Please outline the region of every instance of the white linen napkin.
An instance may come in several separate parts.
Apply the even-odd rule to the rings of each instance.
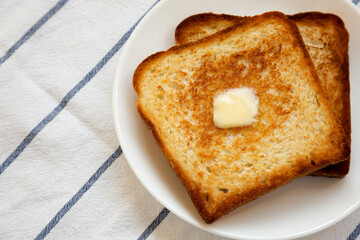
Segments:
[[[175,216],[154,199],[138,181],[126,162],[115,133],[112,112],[112,86],[118,55],[139,20],[156,4],[157,0],[101,0],[1,0],[0,5],[0,192],[0,239],[204,239],[223,239],[194,227]],[[360,231],[360,209],[344,220],[325,230],[301,239],[305,240],[326,239],[357,239]],[[353,3],[360,4],[358,0]]]

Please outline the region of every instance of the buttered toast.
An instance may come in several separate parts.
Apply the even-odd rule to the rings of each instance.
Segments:
[[[211,223],[238,207],[297,178],[324,167],[336,163],[349,156],[350,150],[343,127],[338,123],[320,84],[312,62],[296,25],[283,14],[278,12],[270,12],[247,18],[241,23],[201,40],[153,54],[140,63],[133,75],[133,86],[138,96],[137,108],[140,115],[151,131],[169,163],[183,184],[200,215],[207,223]],[[258,112],[253,123],[247,127],[217,128],[213,120],[213,99],[228,89],[247,88],[252,90],[258,98]]]
[[[350,95],[349,76],[349,64],[348,49],[349,35],[342,20],[337,15],[317,12],[309,12],[293,15],[287,17],[295,22],[300,32],[308,52],[314,64],[322,86],[325,91],[326,95],[334,109],[337,117],[343,126],[346,133],[348,143],[351,143]],[[182,21],[177,27],[175,33],[175,39],[178,44],[184,44],[201,39],[226,28],[240,23],[247,18],[243,17],[223,14],[204,13],[191,16]],[[350,158],[342,162],[327,167],[311,173],[311,175],[334,177],[343,177],[349,172],[350,166]]]

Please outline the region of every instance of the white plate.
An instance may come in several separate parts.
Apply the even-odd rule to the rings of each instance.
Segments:
[[[144,17],[125,45],[121,54],[115,79],[113,94],[113,110],[117,134],[127,161],[139,180],[152,195],[162,204],[172,212],[187,222],[204,230],[226,237],[244,239],[289,239],[308,235],[324,229],[343,219],[357,208],[360,204],[360,155],[359,148],[360,124],[353,124],[351,169],[349,174],[343,179],[333,179],[321,177],[305,177],[297,180],[275,191],[239,208],[212,224],[205,224],[199,216],[185,190],[170,167],[157,145],[149,130],[145,127],[137,112],[136,107],[137,96],[132,87],[132,75],[137,65],[145,58],[155,52],[167,49],[175,44],[174,37],[174,29],[181,20],[193,14],[205,12],[223,13],[239,15],[253,15],[272,10],[277,10],[289,14],[308,11],[318,11],[335,13],[343,19],[350,34],[350,66],[352,117],[352,123],[360,123],[360,69],[358,65],[360,61],[360,13],[350,1],[344,0],[254,0],[250,1],[242,0],[162,0]]]

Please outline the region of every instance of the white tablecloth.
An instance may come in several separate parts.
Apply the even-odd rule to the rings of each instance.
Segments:
[[[138,181],[126,162],[116,136],[112,113],[112,89],[117,60],[123,46],[139,20],[157,2],[154,0],[0,0],[0,189],[0,239],[120,239],[223,239],[192,226],[171,213],[153,198]],[[302,240],[329,239],[357,239],[360,231],[360,208],[344,220],[325,230],[307,237]],[[360,5],[359,0],[353,0],[354,4]]]

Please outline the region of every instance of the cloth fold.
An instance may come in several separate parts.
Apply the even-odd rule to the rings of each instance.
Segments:
[[[154,199],[139,182],[126,162],[116,136],[112,113],[112,87],[118,57],[124,45],[139,21],[159,1],[153,0],[105,0],[101,1],[91,0],[3,0],[0,5],[0,122],[0,239],[200,239],[226,239],[196,228],[180,219]],[[360,231],[360,209],[327,230],[300,239],[306,240],[323,239],[357,239]]]

